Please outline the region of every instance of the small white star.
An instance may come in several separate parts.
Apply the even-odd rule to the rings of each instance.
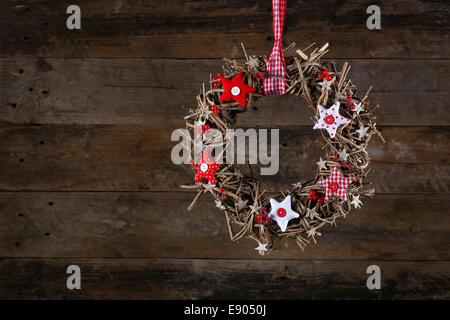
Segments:
[[[201,116],[206,118],[207,120],[209,117],[209,116],[212,112],[212,111],[206,108],[202,108],[200,109],[201,115]]]
[[[329,134],[331,138],[334,138],[339,126],[349,124],[350,120],[340,115],[339,112],[340,102],[335,102],[330,108],[326,108],[320,104],[317,106],[318,110],[318,114],[320,118],[317,120],[313,128],[314,129],[325,129]]]
[[[296,188],[301,188],[303,184],[300,182],[298,182],[291,185],[295,186],[293,187]]]
[[[317,228],[312,227],[314,228],[312,228],[309,230],[307,232],[308,237],[314,237],[317,233],[317,236],[321,236],[321,233],[317,232],[316,229]]]
[[[326,79],[322,79],[324,80],[320,83],[318,84],[320,84],[322,88],[321,87],[321,91],[324,91],[326,88],[326,90],[330,90],[331,89],[330,84],[331,86],[332,81],[327,81]]]
[[[357,131],[356,129],[357,134],[358,132],[359,138],[363,138],[368,135],[367,131],[369,130],[369,127],[364,127],[364,125],[362,125]]]
[[[351,204],[353,204],[355,208],[360,208],[362,203],[359,199],[359,197],[360,195],[356,196],[353,196],[353,201],[352,199]]]
[[[211,184],[208,180],[208,184],[202,184],[204,188],[204,192],[203,190],[204,193],[208,191],[211,193],[213,193],[213,188],[217,185],[213,184]]]
[[[276,221],[282,232],[286,232],[285,231],[290,220],[299,217],[298,213],[292,210],[291,205],[291,196],[289,195],[281,202],[279,202],[274,199],[270,198],[271,210],[268,216],[272,219]]]
[[[363,102],[358,102],[360,103],[356,104],[354,110],[353,108],[353,112],[356,112],[358,115],[361,111],[365,110],[361,107],[362,103]]]
[[[251,209],[251,213],[258,213],[259,209],[260,208],[255,205],[250,205],[249,208]]]
[[[338,152],[340,158],[345,161],[348,159],[349,154],[347,153],[345,149],[342,149],[344,150]]]
[[[234,175],[239,178],[243,178],[243,174],[239,171],[236,169],[235,168]]]
[[[326,162],[326,161],[321,159],[321,158],[320,156],[320,161],[316,162],[316,163],[319,167],[321,169],[327,170],[325,169],[327,169]]]
[[[267,247],[266,249],[267,243],[263,244],[260,241],[259,244],[257,248],[254,249],[257,250],[258,250],[260,255],[262,255],[264,251],[268,251]]]
[[[251,69],[257,69],[259,65],[259,61],[257,57],[253,56],[250,56],[248,61],[246,63],[249,67]]]
[[[237,204],[238,211],[239,210],[240,210],[246,207],[247,205],[248,200],[243,201],[241,198]]]
[[[218,200],[215,200],[216,206],[217,207],[222,210],[225,210],[226,209],[225,206],[223,206],[222,202]]]

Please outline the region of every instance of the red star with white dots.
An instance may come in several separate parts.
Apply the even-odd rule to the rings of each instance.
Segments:
[[[199,164],[193,164],[196,169],[195,182],[199,182],[203,179],[207,179],[212,184],[216,184],[215,173],[216,170],[220,167],[221,163],[217,162],[213,162],[210,157],[210,149],[205,149],[203,152],[201,160]]]
[[[245,107],[246,103],[245,99],[246,95],[250,93],[255,91],[256,89],[244,83],[243,73],[241,70],[234,78],[230,80],[225,78],[219,74],[219,76],[224,87],[224,91],[218,100],[221,102],[230,100],[234,100],[239,103],[243,107]]]
[[[334,196],[336,196],[341,199],[345,201],[347,200],[347,194],[346,190],[347,186],[351,184],[355,179],[352,177],[344,177],[341,173],[338,168],[334,167],[331,174],[328,178],[318,181],[318,185],[319,184],[326,187],[325,200],[326,202]]]

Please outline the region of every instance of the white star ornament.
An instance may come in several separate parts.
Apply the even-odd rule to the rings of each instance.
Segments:
[[[276,201],[276,200],[271,198],[270,201],[271,207],[271,211],[268,216],[271,219],[276,221],[280,228],[283,233],[285,231],[290,220],[299,217],[299,214],[291,209],[291,196],[289,195],[281,202]]]
[[[340,125],[348,124],[350,120],[344,117],[339,114],[339,110],[340,102],[336,102],[328,109],[324,107],[319,104],[318,106],[318,110],[320,117],[316,123],[313,129],[326,129],[328,132],[331,138],[334,138],[337,130]]]

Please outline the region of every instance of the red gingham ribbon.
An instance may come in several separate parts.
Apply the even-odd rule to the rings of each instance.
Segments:
[[[264,93],[266,95],[283,95],[286,93],[285,84],[285,66],[284,51],[281,40],[284,22],[286,6],[287,0],[272,0],[273,12],[273,29],[275,42],[266,65],[266,70],[265,77],[263,81]]]

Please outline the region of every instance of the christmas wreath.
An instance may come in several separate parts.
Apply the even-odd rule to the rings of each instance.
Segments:
[[[356,87],[347,77],[350,66],[345,62],[340,70],[334,62],[320,60],[328,51],[328,43],[320,48],[307,47],[301,50],[296,48],[295,43],[283,49],[280,41],[284,15],[283,1],[274,0],[274,24],[275,44],[268,60],[265,56],[248,56],[243,45],[245,61],[224,59],[223,71],[211,78],[208,88],[204,85],[197,99],[197,107],[190,110],[190,114],[185,117],[187,130],[193,134],[196,129],[203,133],[213,128],[219,130],[225,135],[227,129],[232,129],[238,114],[245,111],[259,99],[270,94],[303,95],[312,111],[313,128],[322,134],[324,143],[324,155],[318,160],[315,178],[308,181],[302,180],[276,195],[269,196],[261,186],[259,179],[240,170],[235,165],[213,161],[211,151],[212,140],[201,141],[206,146],[198,163],[193,162],[192,168],[195,173],[195,184],[181,187],[198,190],[197,194],[188,209],[192,208],[202,194],[209,192],[214,197],[216,205],[225,215],[231,240],[236,241],[246,236],[255,240],[259,245],[255,248],[261,255],[270,252],[282,238],[293,239],[301,249],[321,235],[318,230],[327,224],[334,225],[338,217],[345,217],[353,206],[357,209],[361,204],[361,197],[374,195],[374,189],[364,187],[363,180],[369,171],[370,158],[366,148],[369,141],[374,134],[381,136],[374,121],[373,112],[379,106],[371,107],[367,100],[370,89],[363,96],[358,96]]]

